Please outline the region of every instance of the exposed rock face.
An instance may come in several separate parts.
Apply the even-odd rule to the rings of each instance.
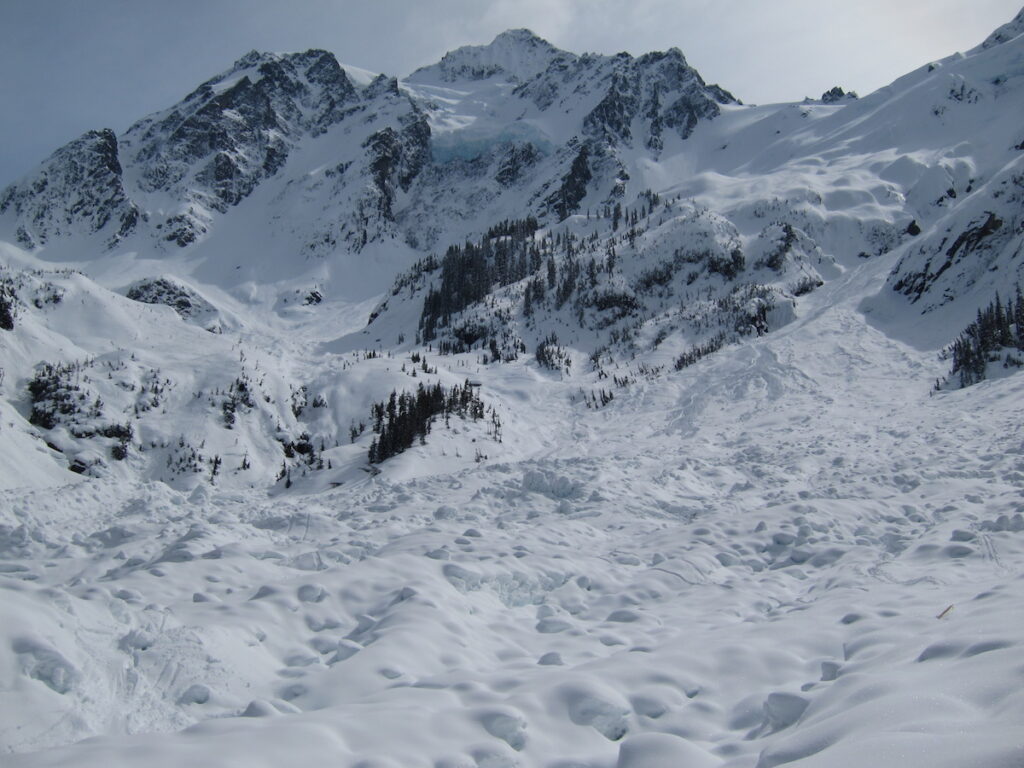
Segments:
[[[586,195],[587,185],[592,177],[589,165],[590,147],[584,143],[573,161],[569,171],[562,181],[561,185],[550,201],[560,219],[564,219],[578,208],[580,202]]]
[[[216,228],[219,217],[249,198],[257,188],[276,177],[274,218],[290,219],[298,196],[321,209],[313,222],[290,223],[306,256],[321,256],[339,248],[357,252],[370,242],[394,236],[429,247],[438,218],[463,217],[501,205],[503,195],[527,202],[533,214],[566,217],[584,205],[619,198],[629,177],[618,154],[626,147],[641,147],[657,156],[670,134],[686,140],[700,120],[717,117],[721,105],[736,102],[726,91],[706,84],[677,49],[638,57],[577,55],[557,49],[528,30],[502,32],[490,45],[462,47],[410,76],[407,86],[382,74],[364,87],[354,86],[331,53],[319,50],[283,55],[251,52],[169,109],[138,121],[118,140],[110,130],[92,132],[58,151],[35,175],[6,190],[0,198],[0,213],[8,212],[19,242],[40,248],[55,237],[101,233],[104,247],[113,247],[135,232],[165,247],[192,247]],[[485,129],[475,120],[470,135],[451,129],[439,143],[431,127],[444,122],[434,101],[437,84],[458,84],[461,89],[487,88],[498,117]],[[538,115],[558,117],[562,135],[548,136],[536,128]],[[327,160],[319,167],[293,161],[298,150]]]
[[[314,49],[304,53],[281,56],[252,52],[239,60],[229,71],[205,83],[171,110],[147,118],[130,127],[124,141],[133,165],[139,169],[138,182],[142,193],[167,192],[188,203],[168,221],[162,239],[186,246],[205,231],[206,209],[222,213],[248,196],[261,181],[277,173],[284,166],[293,148],[305,137],[316,137],[343,119],[359,96],[332,54]]]
[[[111,129],[89,132],[56,151],[35,174],[6,189],[0,197],[0,214],[11,212],[17,219],[17,241],[26,248],[42,246],[55,237],[95,233],[105,229],[112,244],[116,243],[134,229],[139,219],[139,211],[126,195],[123,183],[116,136]]]
[[[626,53],[609,56],[584,55],[579,57],[563,52],[553,59],[546,70],[518,88],[515,93],[545,111],[556,105],[563,108],[597,98],[596,105],[591,107],[581,121],[584,134],[616,143],[629,143],[637,141],[655,152],[663,147],[663,132],[667,129],[675,131],[683,140],[689,136],[699,119],[712,119],[720,113],[720,105],[739,103],[732,95],[717,86],[708,86],[696,70],[688,65],[681,51],[675,48],[665,52],[654,52],[635,58]]]
[[[430,128],[421,114],[413,114],[402,120],[398,130],[390,126],[374,133],[362,144],[368,153],[370,174],[376,187],[379,213],[388,220],[393,220],[392,208],[396,189],[407,191],[429,158]]]
[[[317,136],[345,117],[347,106],[357,99],[356,92],[332,54],[320,50],[280,57],[252,52],[235,63],[231,70],[205,83],[171,110],[139,121],[128,130],[124,143],[131,148],[131,161],[142,168],[140,184],[145,191],[168,190],[190,175],[210,189],[222,206],[236,204],[265,176],[273,175],[284,163],[292,146],[304,135]]]
[[[126,293],[127,298],[143,303],[165,305],[174,309],[183,320],[211,330],[219,329],[217,308],[194,290],[168,277],[141,280],[133,284]]]
[[[500,185],[509,186],[518,181],[529,168],[537,163],[541,157],[541,152],[532,144],[527,142],[520,144],[510,144],[502,160],[499,168],[494,178]]]
[[[905,295],[914,303],[926,297],[930,299],[925,306],[926,311],[954,299],[963,287],[970,287],[986,273],[1004,270],[1011,273],[1015,270],[1020,253],[1014,230],[1019,224],[1019,216],[1012,217],[1010,226],[994,212],[986,210],[979,213],[977,217],[965,220],[961,215],[946,228],[940,241],[933,237],[902,259],[895,269],[889,281],[893,289]]]
[[[823,103],[830,104],[840,103],[844,100],[858,98],[857,93],[852,91],[846,92],[841,86],[836,86],[823,93],[820,99]]]
[[[1004,43],[1024,33],[1024,8],[1010,22],[998,28],[983,42],[981,47],[987,49]]]

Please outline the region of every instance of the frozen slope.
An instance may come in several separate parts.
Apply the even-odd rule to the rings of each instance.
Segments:
[[[321,762],[346,768],[773,768],[1021,766],[1024,762],[1024,496],[1024,376],[1012,367],[968,389],[931,391],[950,367],[941,350],[987,302],[1021,276],[1021,16],[973,50],[924,67],[862,100],[743,107],[700,79],[677,51],[637,57],[574,56],[519,30],[453,53],[402,82],[339,66],[330,54],[252,55],[120,138],[97,131],[52,156],[35,177],[0,194],[5,233],[31,250],[0,244],[0,349],[0,762],[5,766],[276,766]],[[480,243],[491,259],[511,242],[528,276],[495,278],[481,297],[455,311],[427,347],[419,343],[424,299],[444,281],[423,259],[496,229]],[[463,386],[467,380],[484,401],[484,416],[437,416],[424,442],[371,466],[371,405],[421,385]],[[437,348],[477,321],[495,324],[456,355]],[[723,348],[679,366],[678,361],[725,328]],[[555,332],[553,366],[539,365],[537,350]],[[498,337],[515,354],[490,362]]]
[[[852,765],[1016,766],[1024,759],[1015,653],[1024,639],[1020,435],[1024,384],[1017,376],[930,398],[927,387],[942,363],[879,332],[856,309],[862,297],[878,290],[890,264],[883,258],[865,263],[811,296],[801,317],[782,331],[721,353],[679,373],[640,383],[599,412],[569,402],[578,382],[559,381],[528,363],[481,369],[482,388],[501,408],[515,408],[517,437],[495,447],[504,457],[452,471],[428,446],[396,459],[383,472],[319,494],[267,498],[260,494],[98,481],[39,492],[4,492],[3,739],[11,766],[134,764],[278,765],[321,760],[349,766],[463,766]],[[471,451],[473,444],[455,434],[450,450]],[[102,738],[60,747],[94,733]]]

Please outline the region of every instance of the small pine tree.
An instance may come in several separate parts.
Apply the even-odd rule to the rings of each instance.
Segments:
[[[14,327],[14,309],[13,294],[9,293],[4,285],[0,285],[0,329],[11,331]]]
[[[985,380],[988,364],[1000,359],[1000,349],[1010,347],[1024,352],[1024,309],[1022,305],[1020,284],[1015,287],[1015,296],[1004,305],[998,294],[988,306],[978,310],[975,320],[967,326],[945,351],[952,359],[950,375],[958,374],[961,388]],[[1019,364],[1014,357],[1006,355],[1005,365]]]

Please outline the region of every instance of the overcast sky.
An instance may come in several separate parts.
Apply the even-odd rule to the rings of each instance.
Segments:
[[[559,47],[576,52],[641,53],[678,46],[708,82],[718,83],[749,104],[815,97],[836,83],[864,95],[928,61],[971,48],[1020,10],[1021,0],[359,0],[0,0],[0,188],[27,172],[59,146],[92,128],[111,127],[120,133],[139,117],[169,106],[249,50],[294,51],[317,47],[333,51],[342,63],[402,76],[461,45],[486,43],[506,28],[527,27]]]

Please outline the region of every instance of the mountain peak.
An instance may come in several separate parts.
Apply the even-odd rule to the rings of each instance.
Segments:
[[[253,49],[235,61],[230,71],[236,71],[252,67],[269,58],[271,54]]]
[[[533,31],[527,28],[508,29],[497,35],[489,46],[510,44],[523,45],[521,44],[539,45],[553,47],[550,43],[536,35]]]
[[[268,64],[281,63],[286,63],[296,67],[309,67],[317,64],[339,66],[333,53],[323,49],[311,49],[301,52],[280,53],[264,51],[253,49],[235,61],[231,68],[214,79],[226,78],[243,71],[261,67]]]
[[[526,28],[508,30],[499,34],[487,45],[464,46],[448,52],[438,63],[417,69],[408,79],[415,82],[438,80],[446,82],[485,80],[497,76],[502,76],[512,81],[522,82],[545,70],[552,60],[560,56],[568,55]]]
[[[108,243],[114,244],[130,233],[139,221],[139,211],[128,198],[123,185],[117,138],[112,128],[89,131],[55,151],[35,172],[0,193],[0,215],[10,208],[21,223],[17,229],[16,240],[21,247],[34,248],[41,246],[54,237],[93,234],[110,224]]]

